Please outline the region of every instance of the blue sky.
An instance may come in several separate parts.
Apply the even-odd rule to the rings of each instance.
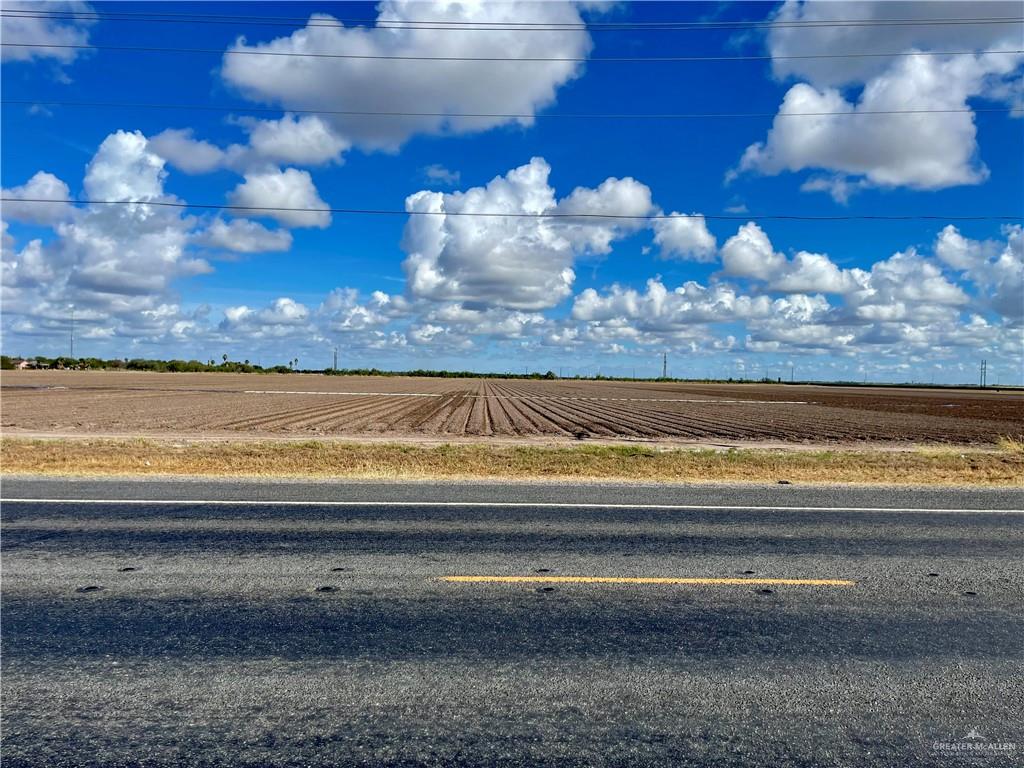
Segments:
[[[1024,295],[1020,217],[1024,206],[1020,24],[810,26],[822,20],[1019,16],[1014,3],[665,3],[598,5],[552,2],[448,5],[425,3],[120,3],[5,5],[4,42],[97,46],[101,49],[4,47],[3,84],[3,110],[3,349],[6,354],[67,354],[73,305],[77,355],[247,359],[270,364],[298,357],[302,366],[329,366],[335,345],[343,366],[432,367],[654,375],[667,351],[674,376],[773,376],[891,381],[974,382],[981,358],[989,359],[990,379],[1021,384]],[[579,58],[580,62],[425,61],[250,55],[257,51],[362,55]],[[675,120],[570,118],[567,114],[726,113],[763,116]],[[756,218],[768,214],[812,216],[929,215],[939,219],[899,221],[775,221]],[[437,215],[443,213],[626,214],[636,219],[513,218]],[[312,209],[261,214],[154,206],[160,202]],[[662,22],[768,22],[764,26],[658,30],[643,25]],[[601,57],[765,57],[743,61],[601,62]],[[210,106],[218,109],[60,106],[47,101]],[[454,117],[342,116],[315,110],[438,113]],[[501,29],[408,29],[422,19]],[[327,207],[421,212],[411,216],[329,213]],[[898,57],[801,58],[815,53],[917,53]],[[135,205],[28,203],[24,199],[137,201]],[[192,52],[101,50],[106,46],[206,49]],[[458,118],[463,113],[516,114],[522,118]],[[926,108],[927,114],[841,114]],[[526,21],[549,26],[544,32],[506,26]]]

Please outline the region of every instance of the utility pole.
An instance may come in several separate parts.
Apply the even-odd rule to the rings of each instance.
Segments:
[[[662,379],[668,379],[667,372],[667,351],[663,355],[663,360]]]
[[[980,367],[980,386],[985,388],[987,379],[987,360],[982,359]]]
[[[791,363],[791,383],[795,382],[794,381],[795,375],[795,365]]]
[[[336,372],[337,368],[338,348],[334,346],[333,355],[333,362],[332,371]]]
[[[74,322],[75,318],[74,309],[73,303],[70,308],[71,312],[70,339],[70,356],[73,360],[74,356]]]

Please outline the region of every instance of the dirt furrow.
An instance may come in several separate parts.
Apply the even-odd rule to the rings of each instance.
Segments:
[[[261,408],[262,412],[242,418],[218,422],[211,425],[212,429],[235,429],[240,430],[265,427],[270,428],[277,422],[300,417],[306,414],[319,412],[322,407],[322,403],[315,405],[307,403],[301,406],[284,410],[269,410]],[[265,403],[269,408],[273,403]]]
[[[544,411],[557,415],[568,427],[573,434],[585,432],[607,436],[641,436],[641,433],[620,419],[603,414],[596,409],[586,407],[583,401],[549,400],[531,400],[526,402]]]
[[[426,407],[419,412],[414,412],[411,418],[412,422],[408,426],[409,430],[420,432],[430,432],[435,423],[445,419],[457,400],[464,399],[464,393],[449,393],[437,400],[432,407]]]
[[[348,430],[372,433],[377,434],[394,431],[404,418],[423,407],[422,398],[409,398],[405,399],[393,398],[381,398],[381,400],[398,400],[397,404],[393,402],[381,402],[376,409],[369,412],[364,412],[356,421],[347,423],[342,422],[332,423],[327,427],[334,432],[339,427],[344,427]]]
[[[572,434],[571,426],[567,428],[535,408],[527,407],[526,401],[512,399],[508,397],[508,390],[504,387],[494,386],[499,399],[494,400],[506,411],[517,434],[556,434],[567,435]]]
[[[485,413],[491,430],[491,434],[500,435],[512,435],[516,434],[514,427],[505,409],[495,400],[491,397],[494,393],[494,389],[492,383],[485,383],[483,390],[483,394],[488,396],[483,400],[485,407]]]
[[[345,401],[332,401],[324,399],[319,405],[305,410],[300,415],[294,415],[287,419],[271,422],[274,429],[286,431],[297,431],[303,429],[311,429],[323,423],[350,413],[359,413],[366,409],[377,407],[378,403],[377,398],[364,398],[360,397]]]
[[[394,412],[398,398],[373,396],[365,398],[360,398],[360,405],[333,409],[321,418],[311,419],[301,426],[305,428],[314,428],[318,431],[358,431],[360,425],[371,421],[380,414]]]

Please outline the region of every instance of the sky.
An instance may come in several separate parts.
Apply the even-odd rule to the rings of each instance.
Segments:
[[[1024,27],[1020,23],[924,24],[907,21],[1021,16],[1019,3],[956,2],[612,3],[529,2],[237,3],[22,3],[2,3],[2,351],[10,355],[68,355],[80,356],[250,360],[267,366],[297,359],[301,368],[343,367],[421,368],[649,377],[659,375],[665,353],[672,377],[975,383],[984,358],[990,383],[1024,384]]]

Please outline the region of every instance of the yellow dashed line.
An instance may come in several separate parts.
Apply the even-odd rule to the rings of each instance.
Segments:
[[[459,583],[569,583],[592,584],[643,584],[666,585],[774,585],[804,586],[855,586],[856,582],[848,580],[834,579],[747,578],[713,578],[639,577],[560,576],[559,576],[442,576],[441,580]]]

